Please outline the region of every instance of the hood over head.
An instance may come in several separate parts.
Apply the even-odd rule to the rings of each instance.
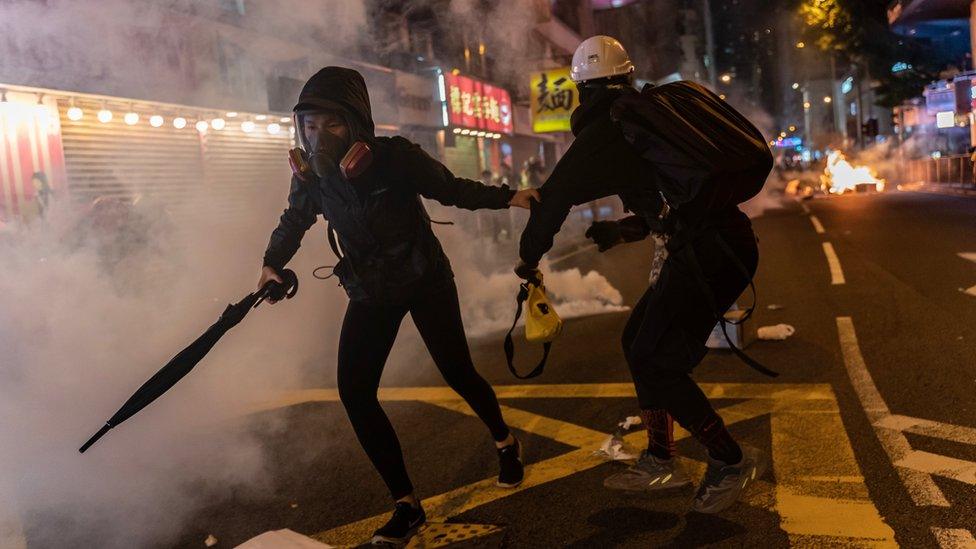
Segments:
[[[298,102],[293,109],[296,114],[320,110],[338,110],[346,116],[354,139],[372,140],[375,133],[375,127],[372,117],[369,97],[364,77],[357,71],[346,67],[330,66],[321,69],[306,82],[299,96]]]

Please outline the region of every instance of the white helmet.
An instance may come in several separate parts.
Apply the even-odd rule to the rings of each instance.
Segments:
[[[572,62],[571,77],[574,82],[578,83],[596,79],[633,73],[635,68],[622,44],[614,38],[608,36],[598,35],[584,40],[575,51]]]

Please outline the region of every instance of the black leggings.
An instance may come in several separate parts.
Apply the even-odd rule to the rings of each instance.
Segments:
[[[622,344],[635,384],[641,409],[665,409],[680,425],[690,430],[713,412],[707,398],[689,374],[703,359],[707,351],[705,343],[717,320],[696,277],[688,255],[679,251],[668,258],[654,287],[648,289],[634,308],[623,333]],[[739,268],[718,243],[713,232],[685,246],[693,246],[706,281],[711,288],[719,311],[726,311],[749,285]],[[758,262],[758,250],[754,233],[748,225],[731,230],[722,230],[718,232],[751,276],[755,273]]]
[[[493,390],[474,368],[463,329],[456,286],[452,280],[429,292],[422,292],[408,305],[383,305],[351,300],[345,314],[338,349],[338,388],[340,397],[359,441],[386,484],[394,500],[413,493],[413,487],[406,471],[398,438],[388,418],[378,402],[377,391],[383,369],[404,316],[410,314],[435,364],[450,387],[462,397],[488,427],[495,441],[503,441],[509,434]]]

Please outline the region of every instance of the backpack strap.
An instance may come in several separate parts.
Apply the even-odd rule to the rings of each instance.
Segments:
[[[753,279],[738,258],[716,231],[715,235],[720,247],[733,261],[748,282],[753,292],[753,303],[742,319],[737,322],[730,322],[725,319],[723,311],[718,311],[717,303],[713,291],[705,279],[704,274],[691,241],[685,244],[682,251],[688,259],[693,275],[698,283],[711,309],[722,329],[723,334],[730,348],[737,357],[753,369],[769,377],[778,377],[779,373],[764,366],[737,347],[731,339],[727,331],[727,324],[739,325],[750,317],[756,306],[756,294]]]
[[[519,374],[514,365],[514,346],[512,334],[522,313],[524,302],[528,299],[529,293],[528,287],[526,283],[522,283],[516,299],[517,303],[517,308],[514,321],[504,340],[504,349],[506,356],[508,369],[516,378],[524,380],[534,378],[543,373],[551,348],[551,342],[547,342],[543,344],[544,353],[540,361],[536,367],[527,374],[523,375]]]

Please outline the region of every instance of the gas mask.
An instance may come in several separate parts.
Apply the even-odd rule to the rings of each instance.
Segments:
[[[309,134],[305,133],[302,115],[296,115],[296,125],[299,129],[299,139],[301,147],[290,152],[290,161],[294,172],[302,179],[310,172],[321,179],[337,173],[348,179],[352,179],[362,174],[372,162],[372,150],[364,141],[356,141],[350,144],[351,137],[344,139],[328,131],[313,132]]]
[[[329,132],[318,132],[304,136],[307,143],[306,151],[309,157],[309,164],[313,172],[322,179],[338,171],[339,163],[349,149],[349,144],[343,139]]]

